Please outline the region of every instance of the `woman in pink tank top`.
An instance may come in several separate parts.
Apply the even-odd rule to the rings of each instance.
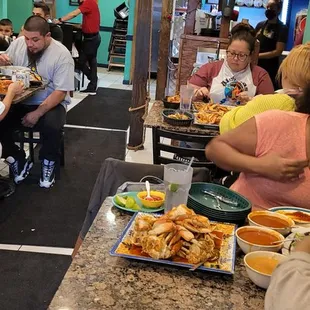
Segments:
[[[278,110],[270,110],[257,115],[236,128],[212,140],[206,147],[206,157],[225,170],[241,172],[239,177],[231,188],[249,199],[252,203],[254,209],[267,209],[271,207],[288,205],[310,209],[310,172],[309,168],[310,150],[310,45],[306,45],[301,50],[306,53],[303,58],[297,55],[286,60],[285,66],[301,67],[295,71],[304,78],[304,82],[299,84],[305,88],[303,96],[297,99],[296,112],[290,112]],[[286,77],[282,75],[282,86],[287,89]],[[293,71],[285,70],[291,74]],[[295,79],[300,79],[297,74]]]

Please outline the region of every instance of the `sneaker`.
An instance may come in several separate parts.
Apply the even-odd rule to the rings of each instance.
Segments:
[[[14,182],[17,184],[21,183],[29,174],[30,171],[33,165],[33,163],[28,160],[24,159],[20,160],[19,161],[12,157],[13,156],[8,156],[10,157],[6,158],[6,162],[8,163],[10,171],[10,173],[13,177],[14,178]]]
[[[86,88],[85,90],[81,90],[80,93],[85,94],[92,95],[96,95],[97,94],[97,90],[95,89],[90,89]]]
[[[55,183],[55,161],[50,161],[46,159],[45,159],[42,161],[41,168],[40,187],[49,188]]]

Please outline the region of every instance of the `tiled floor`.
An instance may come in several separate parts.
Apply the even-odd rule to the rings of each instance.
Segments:
[[[132,89],[132,85],[123,85],[123,72],[114,70],[109,72],[103,68],[99,68],[98,73],[99,80],[98,87],[106,87],[118,89]],[[144,150],[135,151],[127,150],[126,157],[126,161],[130,162],[143,163],[147,163],[152,164],[152,133],[151,129],[146,129],[145,135]],[[67,255],[71,255],[72,249],[65,248],[45,247],[37,247],[25,245],[18,245],[0,244],[0,250],[24,251],[29,252],[47,253],[54,254]],[[68,107],[68,111],[71,109],[87,96],[87,95],[75,92],[71,103]],[[151,107],[153,102],[155,98],[156,84],[156,80],[152,80],[150,87],[150,94],[151,100],[149,108]],[[4,176],[8,175],[8,167],[4,161],[0,160],[0,174]],[[84,88],[86,86],[88,81],[86,79]],[[27,145],[25,145],[26,152],[28,150]],[[96,128],[97,131],[102,129]],[[165,141],[165,143],[169,143],[169,141]],[[106,130],[113,130],[111,129],[103,129]]]

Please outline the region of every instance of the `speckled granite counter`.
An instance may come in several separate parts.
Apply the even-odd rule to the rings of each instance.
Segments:
[[[192,272],[183,268],[166,267],[165,265],[153,264],[109,256],[109,252],[130,219],[130,215],[122,212],[112,206],[110,198],[108,198],[101,208],[79,252],[73,261],[49,307],[52,310],[85,310],[104,309],[149,310],[182,309],[191,310],[210,309],[214,310],[221,309],[238,310],[263,309],[264,297],[265,292],[252,284],[248,278],[242,262],[242,254],[238,252],[235,274],[234,276],[221,275],[214,273],[198,271]]]
[[[161,101],[155,101],[145,120],[144,121],[144,126],[152,128],[160,128],[173,131],[182,132],[186,132],[195,134],[212,135],[217,135],[220,133],[216,130],[204,129],[198,126],[192,125],[188,127],[184,127],[180,126],[181,127],[170,125],[163,121],[162,112],[164,108],[163,102]]]

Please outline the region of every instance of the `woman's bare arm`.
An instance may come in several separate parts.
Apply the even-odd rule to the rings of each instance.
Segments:
[[[279,181],[291,181],[299,177],[303,174],[305,168],[308,167],[309,163],[308,159],[297,160],[295,159],[285,158],[273,152],[270,152],[263,156],[259,157],[255,157],[257,138],[257,131],[255,119],[254,117],[238,127],[212,140],[206,147],[205,153],[207,158],[212,161],[218,166],[225,170],[249,173],[258,174],[267,178]]]

